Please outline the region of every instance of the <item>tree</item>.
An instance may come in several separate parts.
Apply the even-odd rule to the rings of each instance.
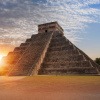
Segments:
[[[100,65],[100,58],[96,58],[94,61],[98,64]]]

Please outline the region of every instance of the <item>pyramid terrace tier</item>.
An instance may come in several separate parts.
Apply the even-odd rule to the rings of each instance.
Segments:
[[[72,45],[67,45],[69,46],[64,46],[60,47],[60,46],[51,48],[50,47],[48,51],[58,51],[69,50],[73,50],[74,48],[74,46]]]
[[[75,51],[73,48],[72,50],[68,50],[58,51],[49,51],[47,54],[47,56],[60,55],[58,56],[63,55],[73,55],[77,54],[75,55],[79,54],[79,52],[76,48]]]
[[[91,68],[87,67],[82,68],[80,67],[81,68],[77,67],[73,67],[75,68],[71,67],[69,68],[62,68],[64,69],[60,68],[54,68],[50,69],[52,68],[48,69],[50,68],[40,71],[39,70],[39,75],[93,75],[97,74],[97,71],[96,73],[95,68]]]
[[[21,57],[22,53],[23,52],[11,52],[7,55],[9,56],[6,56],[5,61],[6,63],[10,64],[14,63],[15,65],[14,61],[15,62]]]
[[[28,43],[21,43],[20,47],[25,47],[29,45],[31,43],[26,42]]]
[[[81,53],[85,55],[87,59],[91,61],[93,67],[95,67],[98,71],[99,74],[100,72],[100,65],[99,65],[96,63],[89,57],[81,50],[80,51]]]
[[[44,63],[42,64],[42,68],[47,68],[51,66],[52,67],[56,67],[56,68],[65,66],[66,67],[92,67],[89,61],[70,61],[72,62],[67,61],[65,62],[50,62]]]
[[[73,61],[85,61],[84,57],[82,56],[84,55],[77,55],[71,56],[67,55],[69,56],[63,55],[61,55],[61,57],[58,55],[56,56],[52,55],[54,56],[49,57],[51,56],[46,57],[44,61],[45,62],[53,62],[51,63],[56,62],[60,62]]]

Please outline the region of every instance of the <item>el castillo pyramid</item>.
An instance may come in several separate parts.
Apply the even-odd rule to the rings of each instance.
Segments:
[[[8,64],[9,68],[9,70],[7,74],[11,76],[22,76],[41,75],[59,75],[78,74],[88,75],[87,74],[93,75],[97,75],[100,73],[99,66],[82,51],[79,49],[67,39],[64,35],[62,27],[56,22],[52,22],[50,23],[42,24],[38,26],[38,34],[35,34],[31,36],[31,38],[26,40],[25,43],[21,43],[21,45],[20,46],[15,48],[14,51],[9,53],[5,59],[6,59],[6,63]]]

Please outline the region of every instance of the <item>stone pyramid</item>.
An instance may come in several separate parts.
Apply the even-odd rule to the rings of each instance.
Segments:
[[[9,68],[8,75],[15,76],[19,75],[23,76],[40,75],[61,75],[76,74],[80,75],[81,74],[85,75],[87,74],[94,75],[98,75],[100,72],[99,67],[100,66],[93,62],[93,60],[88,57],[84,52],[79,49],[67,39],[66,38],[64,35],[62,27],[56,22],[52,22],[50,23],[42,24],[38,26],[38,34],[36,34],[32,35],[30,39],[27,39],[25,43],[23,43],[18,47],[15,48],[14,51],[9,53],[6,58],[6,62],[8,63]]]

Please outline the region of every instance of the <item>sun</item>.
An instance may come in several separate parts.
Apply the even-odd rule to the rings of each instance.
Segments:
[[[0,54],[0,69],[3,67],[4,63],[2,59],[4,56],[3,54]]]
[[[2,60],[3,56],[4,55],[0,55],[0,62]]]
[[[5,56],[2,54],[0,54],[0,65],[2,62],[2,58]]]

